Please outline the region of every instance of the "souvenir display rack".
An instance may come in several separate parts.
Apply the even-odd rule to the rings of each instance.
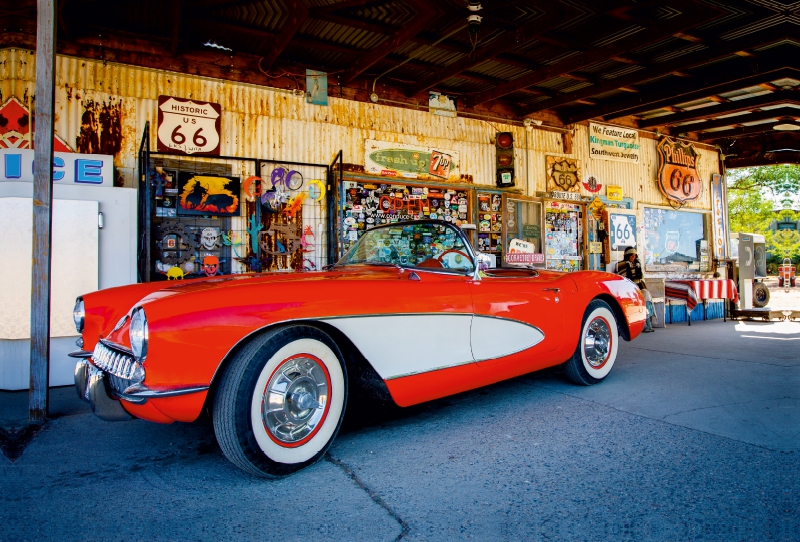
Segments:
[[[247,157],[199,156],[150,151],[149,123],[146,124],[139,153],[139,186],[138,275],[140,283],[155,280],[189,278],[219,274],[270,271],[311,271],[321,269],[332,260],[330,209],[332,205],[329,187],[337,175],[341,176],[341,151],[332,165],[270,160]]]
[[[498,267],[501,263],[504,250],[503,236],[504,210],[502,204],[502,192],[493,190],[486,190],[476,189],[476,214],[477,236],[477,250],[496,256]]]

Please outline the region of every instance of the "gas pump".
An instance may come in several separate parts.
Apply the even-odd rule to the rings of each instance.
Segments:
[[[765,237],[757,234],[731,233],[731,239],[734,256],[738,253],[738,275],[737,286],[739,290],[739,310],[744,310],[767,307],[770,297],[769,289],[763,281],[767,277],[766,265]]]

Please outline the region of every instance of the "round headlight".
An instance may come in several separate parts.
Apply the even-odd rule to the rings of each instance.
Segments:
[[[78,297],[75,304],[73,311],[73,317],[77,332],[82,334],[84,327],[85,313],[84,302],[82,298]]]
[[[144,309],[139,308],[134,311],[131,320],[129,334],[131,346],[134,355],[139,361],[144,360],[147,354],[148,340],[148,325]]]

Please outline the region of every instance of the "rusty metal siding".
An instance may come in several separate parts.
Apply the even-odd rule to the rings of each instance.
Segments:
[[[563,133],[535,127],[528,130],[492,119],[483,120],[467,117],[449,118],[431,115],[423,103],[418,110],[330,97],[328,107],[307,104],[302,89],[277,89],[58,55],[56,78],[56,132],[74,148],[79,140],[87,108],[112,108],[119,116],[120,143],[115,148],[115,165],[126,186],[133,186],[139,142],[146,122],[150,121],[152,141],[156,141],[157,99],[161,94],[220,103],[223,109],[221,154],[231,156],[243,156],[327,164],[341,148],[346,163],[364,164],[365,139],[372,139],[453,150],[460,154],[460,173],[473,176],[476,185],[495,186],[495,154],[494,139],[496,131],[509,131],[514,134],[517,170],[517,188],[529,195],[545,191],[545,154],[564,155]],[[589,154],[588,126],[575,127],[570,157],[580,158],[583,175],[594,174],[601,183],[621,185],[625,196],[641,203],[667,205],[655,182],[657,172],[656,141],[642,137],[639,165],[592,159]],[[4,100],[12,95],[23,101],[25,91],[31,92],[35,83],[35,56],[28,50],[8,49],[0,51],[0,88]],[[716,152],[700,148],[699,172],[704,183],[704,192],[699,200],[688,204],[687,208],[710,209],[710,196],[707,188],[712,173],[718,173]]]

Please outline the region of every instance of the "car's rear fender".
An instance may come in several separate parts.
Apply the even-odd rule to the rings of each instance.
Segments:
[[[611,307],[618,324],[619,332],[622,337],[625,341],[631,341],[631,335],[627,319],[623,310],[618,300],[609,294],[601,294],[593,298],[604,301]]]

